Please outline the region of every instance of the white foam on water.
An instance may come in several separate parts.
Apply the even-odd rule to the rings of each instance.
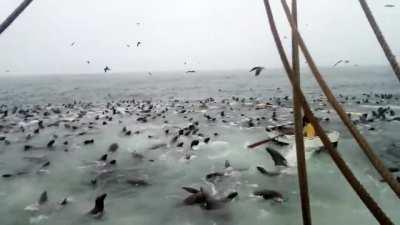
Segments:
[[[42,222],[43,221],[48,219],[48,216],[43,215],[39,215],[35,217],[31,217],[29,220],[30,224],[38,224]]]

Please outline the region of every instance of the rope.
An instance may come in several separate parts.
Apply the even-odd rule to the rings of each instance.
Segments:
[[[372,164],[400,199],[400,185],[394,178],[384,165],[384,164],[376,154],[370,145],[353,124],[351,120],[350,120],[342,106],[340,105],[334,96],[329,87],[323,78],[317,67],[304,42],[299,32],[294,26],[294,21],[292,20],[288,5],[287,5],[285,0],[281,0],[285,13],[294,33],[298,38],[300,47],[315,78],[326,96],[328,101],[335,110],[358,144],[365,154],[369,159]]]
[[[303,127],[301,106],[301,102],[296,92],[293,88],[293,96],[294,120],[295,134],[296,150],[297,164],[298,178],[300,193],[302,211],[303,225],[311,225],[312,223],[309,195],[307,173],[307,169],[305,155],[305,151],[303,133]],[[293,77],[300,86],[300,75],[299,54],[298,39],[296,35],[292,33],[292,59]],[[295,26],[297,27],[297,0],[292,0],[292,12],[293,18],[295,22]]]
[[[370,25],[374,32],[384,52],[386,57],[391,65],[392,68],[395,74],[399,80],[400,82],[400,67],[396,60],[395,56],[392,52],[381,31],[369,7],[366,1],[364,0],[359,0],[359,1],[364,12],[368,20]]]
[[[277,30],[275,24],[271,8],[268,0],[264,0],[266,10],[269,21],[270,28],[274,38],[280,57],[285,69],[289,79],[293,87],[300,99],[304,110],[305,115],[307,116],[316,130],[317,135],[318,135],[338,168],[351,186],[360,198],[377,220],[381,224],[393,224],[391,221],[372,198],[355,176],[342,158],[339,152],[334,147],[311,110],[307,101],[298,83],[295,79],[291,68],[284,50]]]
[[[0,34],[2,34],[14,21],[25,9],[33,0],[24,0],[6,19],[1,25],[0,23]]]

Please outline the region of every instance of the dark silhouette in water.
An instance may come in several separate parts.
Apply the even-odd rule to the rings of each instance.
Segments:
[[[107,196],[107,194],[105,193],[97,197],[95,201],[95,205],[94,207],[89,213],[93,215],[102,215],[104,211],[104,201]]]
[[[254,195],[263,197],[265,200],[269,200],[271,199],[279,202],[283,201],[283,196],[280,192],[272,190],[262,189],[264,190],[258,190],[253,193]]]
[[[264,168],[260,166],[258,166],[256,167],[259,172],[264,175],[271,176],[276,176],[281,174],[278,172],[270,172],[268,171]]]
[[[47,193],[47,191],[44,191],[40,196],[39,201],[38,199],[38,204],[41,205],[47,202],[48,198]]]
[[[275,166],[283,166],[287,167],[288,165],[287,166],[287,161],[280,153],[275,150],[270,148],[266,148],[266,150],[271,156],[275,164]]]

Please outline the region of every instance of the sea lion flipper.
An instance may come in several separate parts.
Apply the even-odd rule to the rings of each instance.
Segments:
[[[190,193],[195,194],[200,192],[200,190],[190,187],[183,186],[182,189]]]

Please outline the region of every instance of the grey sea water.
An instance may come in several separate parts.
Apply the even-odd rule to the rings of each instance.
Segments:
[[[0,178],[0,224],[115,224],[175,224],[179,225],[202,224],[265,224],[288,225],[301,223],[301,212],[297,176],[294,170],[276,177],[266,177],[257,172],[256,166],[261,165],[270,170],[274,168],[273,162],[263,147],[255,151],[246,149],[246,145],[266,138],[265,127],[269,122],[250,128],[242,125],[240,113],[271,118],[271,112],[267,110],[254,111],[250,105],[237,106],[239,115],[231,114],[232,124],[200,122],[200,130],[211,137],[211,144],[200,144],[194,154],[194,158],[188,161],[184,159],[181,149],[172,148],[149,151],[149,146],[170,141],[162,134],[166,126],[185,126],[189,123],[175,112],[169,112],[167,125],[160,118],[144,123],[137,122],[135,117],[123,116],[116,118],[108,125],[89,133],[86,137],[68,135],[69,131],[56,128],[47,128],[29,142],[35,145],[45,145],[54,133],[59,137],[67,137],[70,143],[68,152],[63,151],[65,147],[56,141],[55,151],[43,150],[24,152],[21,135],[6,134],[12,142],[9,146],[0,142],[0,170],[2,174],[23,168],[34,171],[34,166],[26,161],[24,157],[46,157],[52,163],[44,173],[35,173],[10,179]],[[0,76],[0,104],[22,107],[30,105],[60,105],[76,101],[93,102],[92,112],[109,102],[127,98],[143,99],[169,106],[172,98],[197,104],[201,100],[211,97],[218,101],[236,96],[242,98],[253,97],[263,101],[292,94],[290,86],[284,72],[277,70],[267,70],[257,78],[245,71],[200,71],[194,74],[184,74],[180,72],[153,72],[152,77],[144,73],[120,74]],[[342,176],[326,152],[311,156],[307,162],[310,191],[311,211],[314,224],[378,224]],[[388,68],[378,67],[355,67],[349,68],[324,69],[325,77],[335,94],[343,100],[346,111],[356,113],[369,113],[381,106],[390,106],[396,113],[400,113],[400,101],[393,99],[377,103],[373,102],[357,104],[363,93],[390,93],[400,97],[399,83]],[[359,148],[342,125],[333,111],[327,105],[330,115],[317,110],[317,115],[330,117],[330,122],[323,125],[328,130],[338,130],[341,134],[338,149],[359,179],[395,224],[400,223],[399,204],[396,196],[374,170]],[[358,127],[388,166],[400,168],[399,121],[376,121],[365,126]],[[202,187],[221,196],[235,190],[240,195],[222,209],[211,211],[204,210],[197,206],[184,206],[180,203],[189,194],[181,190],[182,186]],[[94,187],[89,184],[93,176],[93,169],[87,163],[96,160],[107,151],[108,146],[116,141],[119,145],[118,152],[110,157],[117,159],[116,176]],[[244,169],[216,185],[211,184],[204,179],[207,173],[223,170],[225,160],[229,160],[233,168]],[[313,100],[320,98],[321,92],[308,71],[304,71],[302,86],[314,109],[323,107]],[[252,192],[259,188],[279,190],[285,197],[283,204],[252,197]],[[95,197],[105,191],[108,195],[105,202],[105,213],[102,219],[93,219],[85,214],[93,207]],[[118,179],[127,174],[146,178],[151,185],[143,187],[129,187]],[[49,193],[49,203],[44,210],[33,212],[25,209],[37,201],[44,189]],[[279,123],[291,122],[290,107],[278,110]],[[121,136],[120,131],[124,125],[133,130],[141,131],[139,135],[128,137]],[[155,161],[137,162],[131,158],[131,152],[138,152]],[[217,115],[223,106],[216,104],[209,107],[207,113]],[[67,196],[71,202],[60,210],[56,204]],[[82,141],[92,137],[96,143],[88,146],[82,145]],[[191,115],[200,121],[202,113],[198,112]]]

